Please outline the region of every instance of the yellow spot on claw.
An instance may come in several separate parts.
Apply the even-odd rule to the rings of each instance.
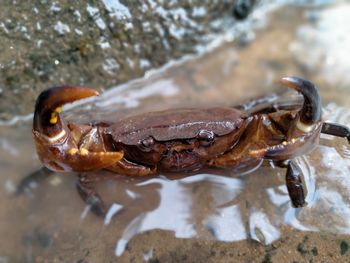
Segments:
[[[68,153],[68,154],[73,155],[77,153],[78,151],[78,149],[77,148],[73,148],[69,150]]]
[[[51,113],[50,123],[52,124],[56,124],[58,119],[57,116],[56,112],[52,112],[54,113]]]
[[[52,124],[56,124],[58,120],[57,114],[61,112],[62,110],[62,108],[61,107],[57,107],[54,111],[54,112],[51,113],[50,123]]]
[[[89,154],[87,153],[89,153],[87,149],[82,148],[81,150],[80,148],[79,154],[85,156]]]
[[[62,107],[57,107],[55,110],[56,113],[58,113],[62,112]]]

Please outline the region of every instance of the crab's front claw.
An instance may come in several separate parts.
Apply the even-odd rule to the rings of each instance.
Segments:
[[[53,171],[60,172],[69,172],[73,171],[80,172],[84,172],[102,169],[111,166],[120,161],[123,157],[123,152],[113,151],[108,152],[102,151],[96,152],[90,151],[84,148],[79,149],[74,147],[68,146],[75,144],[69,136],[62,143],[58,142],[50,144],[42,140],[39,134],[34,134],[38,157],[40,159],[44,166]]]
[[[102,169],[113,165],[122,159],[124,155],[123,152],[92,152],[85,149],[84,148],[79,150],[75,148],[71,148],[67,153],[67,159],[69,159],[69,163],[70,167],[73,171],[77,171],[81,172]]]
[[[280,80],[280,83],[301,93],[304,98],[304,102],[302,108],[299,113],[299,119],[296,124],[301,131],[306,132],[310,131],[314,124],[318,123],[321,119],[322,111],[322,107],[321,98],[317,88],[313,83],[304,79],[296,77],[285,77]]]
[[[71,131],[60,117],[61,108],[64,104],[73,102],[85,98],[98,95],[98,92],[93,89],[85,87],[67,86],[60,86],[51,88],[42,92],[39,96],[36,102],[33,125],[33,135],[39,158],[46,167],[54,171],[76,171],[81,172],[101,169],[112,165],[119,161],[123,156],[123,152],[110,151],[106,150],[103,144],[103,140],[100,142],[91,135],[85,133],[84,129],[76,129],[74,135]],[[91,147],[82,145],[80,139],[85,138],[100,144]],[[88,125],[87,129],[92,129]]]
[[[314,84],[301,78],[295,77],[285,77],[280,80],[280,83],[299,92],[303,95],[304,101],[302,107],[296,114],[293,121],[290,122],[287,128],[288,130],[286,136],[283,141],[275,145],[271,145],[250,151],[249,155],[254,158],[261,158],[275,160],[284,160],[291,159],[304,153],[308,152],[318,143],[319,137],[322,127],[321,113],[322,111],[321,99],[318,90]]]
[[[37,99],[35,107],[33,123],[33,131],[36,131],[47,137],[50,141],[57,139],[60,135],[63,136],[64,128],[59,115],[61,111],[61,107],[65,104],[73,102],[77,100],[99,95],[97,91],[93,89],[85,87],[73,86],[58,86],[56,87],[50,88],[42,92]]]
[[[282,142],[278,144],[259,149],[249,150],[249,155],[253,158],[264,159],[277,160],[275,161],[281,160],[285,160],[292,159],[303,154],[303,153],[308,152],[314,148],[314,145],[318,144],[319,139],[319,135],[321,131],[322,125],[323,124],[319,123],[315,125],[314,130],[309,132],[300,134],[297,136],[288,140]]]

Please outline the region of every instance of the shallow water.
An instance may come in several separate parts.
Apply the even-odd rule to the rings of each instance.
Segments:
[[[311,153],[296,159],[304,174],[308,206],[299,210],[291,207],[284,181],[284,170],[267,166],[245,173],[238,174],[229,169],[204,171],[186,177],[173,175],[142,179],[119,176],[113,180],[99,183],[96,187],[110,209],[105,219],[94,216],[80,199],[75,188],[76,176],[55,174],[37,184],[33,182],[21,195],[15,195],[16,188],[26,175],[40,168],[31,137],[31,123],[30,116],[22,120],[1,124],[0,153],[1,176],[0,205],[0,262],[132,262],[153,261],[168,262],[183,258],[183,262],[224,262],[233,257],[237,260],[249,261],[251,254],[258,263],[267,257],[274,262],[281,262],[285,249],[289,251],[288,260],[332,260],[336,258],[350,258],[350,252],[341,248],[350,236],[350,179],[349,175],[350,161],[349,147],[344,139],[322,136],[319,146]],[[349,61],[345,59],[350,41],[348,37],[349,3],[339,1],[313,5],[284,6],[269,15],[265,26],[254,33],[250,42],[243,44],[238,40],[224,43],[212,52],[177,63],[149,74],[145,78],[133,81],[106,91],[98,98],[66,108],[65,119],[84,121],[94,118],[108,120],[146,111],[185,106],[234,105],[248,98],[283,89],[273,82],[283,75],[298,75],[309,79],[318,84],[324,103],[324,119],[350,126],[350,103],[347,99],[350,92],[350,81],[345,73],[350,66]],[[306,244],[297,237],[304,232],[313,246],[308,250],[301,250],[299,244]],[[319,233],[328,240],[337,240],[325,248],[321,237],[312,233]],[[185,240],[195,241],[190,246],[198,246],[198,250],[190,250]],[[261,19],[257,13],[250,19]],[[271,247],[278,248],[274,253],[270,253]],[[204,257],[205,251],[212,251]]]

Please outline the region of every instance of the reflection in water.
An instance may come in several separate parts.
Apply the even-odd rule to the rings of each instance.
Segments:
[[[261,211],[255,211],[252,208],[252,212],[250,216],[249,223],[250,237],[266,245],[271,243],[280,237],[280,233],[278,229],[272,224],[271,223],[269,219],[265,213]]]
[[[200,206],[204,204],[192,202],[195,200],[193,192],[197,184],[209,183],[209,190],[206,194],[213,198],[212,202],[217,206],[230,201],[236,197],[242,187],[242,182],[236,178],[231,178],[208,174],[197,174],[199,175],[187,177],[179,180],[169,180],[165,177],[155,178],[139,184],[139,186],[145,186],[155,183],[161,185],[158,191],[160,200],[159,205],[156,209],[139,215],[128,225],[118,243],[116,250],[116,255],[120,256],[124,249],[127,241],[137,234],[154,229],[159,229],[173,231],[176,237],[181,238],[190,238],[196,236],[196,227],[193,222],[192,217],[196,216],[192,213],[195,209],[194,206]],[[241,240],[246,238],[245,229],[243,225],[238,206],[224,208],[218,209],[214,215],[210,215],[203,220],[204,225],[213,231],[216,239],[226,241],[232,241]],[[209,208],[212,205],[208,204]]]
[[[152,211],[139,214],[126,228],[118,242],[116,250],[116,255],[121,255],[128,241],[134,236],[139,233],[154,229],[160,229],[174,231],[176,237],[183,238],[188,238],[196,236],[193,224],[190,223],[190,218],[192,205],[192,201],[191,197],[183,186],[181,181],[170,181],[166,179],[155,178],[142,183],[138,186],[145,186],[155,183],[161,185],[158,191],[160,203],[158,207]]]
[[[141,99],[147,98],[151,96],[160,96],[167,97],[175,95],[179,89],[176,85],[172,79],[161,79],[151,83],[142,87],[136,93],[134,90],[130,90],[130,84],[119,85],[118,88],[111,89],[105,92],[101,96],[101,101],[97,102],[97,106],[102,108],[109,107],[113,104],[120,104],[127,108],[138,107]]]
[[[317,191],[316,195],[317,199],[317,203],[315,209],[317,209],[317,212],[323,215],[320,222],[316,222],[316,225],[323,224],[319,226],[319,230],[326,230],[335,233],[350,234],[350,223],[348,219],[350,218],[350,210],[349,205],[345,202],[349,200],[349,195],[345,196],[332,187],[326,186],[321,186]]]
[[[230,241],[237,241],[246,239],[247,235],[246,230],[241,217],[239,205],[234,205],[229,207],[223,208],[219,208],[215,214],[208,217],[204,222],[207,227],[213,232],[213,236],[218,240],[229,242]]]
[[[265,184],[261,184],[262,173],[253,173],[248,176],[234,177],[212,174],[200,174],[176,180],[170,180],[163,176],[136,183],[132,192],[126,183],[124,191],[129,195],[139,200],[150,200],[155,198],[159,200],[156,206],[146,211],[141,204],[138,213],[134,214],[134,218],[127,223],[118,240],[115,251],[117,257],[122,254],[129,240],[138,234],[149,230],[158,229],[172,231],[177,238],[205,238],[209,232],[211,237],[221,241],[237,241],[252,238],[265,244],[269,244],[280,237],[279,226],[282,221],[283,213],[279,215],[278,210],[274,210],[274,215],[270,215],[271,203],[265,199],[247,200],[253,196],[267,196],[267,192],[275,188],[281,188],[281,180],[279,185],[266,189]],[[106,216],[105,223],[109,224],[113,220],[119,220],[118,211],[125,207],[124,213],[128,213],[128,206],[114,203]],[[283,206],[288,206],[288,209],[295,210],[290,207],[288,194],[285,190]],[[148,191],[137,190],[140,187],[146,187]],[[147,187],[158,184],[157,188],[147,188]],[[198,207],[205,207],[205,211],[201,211]],[[271,187],[271,180],[265,183]],[[207,229],[203,234],[201,228]],[[266,211],[266,203],[270,204]],[[206,189],[200,192],[201,187]],[[255,189],[256,185],[261,188]],[[195,217],[201,219],[196,221]]]
[[[113,203],[105,217],[104,224],[107,225],[111,222],[113,216],[115,216],[118,212],[122,210],[123,206],[116,203]]]

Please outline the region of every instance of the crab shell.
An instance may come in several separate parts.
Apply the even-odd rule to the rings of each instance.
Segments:
[[[170,171],[196,170],[204,166],[207,161],[225,152],[233,147],[244,130],[246,115],[242,112],[233,108],[217,108],[202,109],[198,108],[176,109],[147,113],[131,117],[118,121],[105,129],[106,136],[110,135],[110,140],[115,149],[123,151],[127,160],[150,166],[157,166],[157,170]]]

